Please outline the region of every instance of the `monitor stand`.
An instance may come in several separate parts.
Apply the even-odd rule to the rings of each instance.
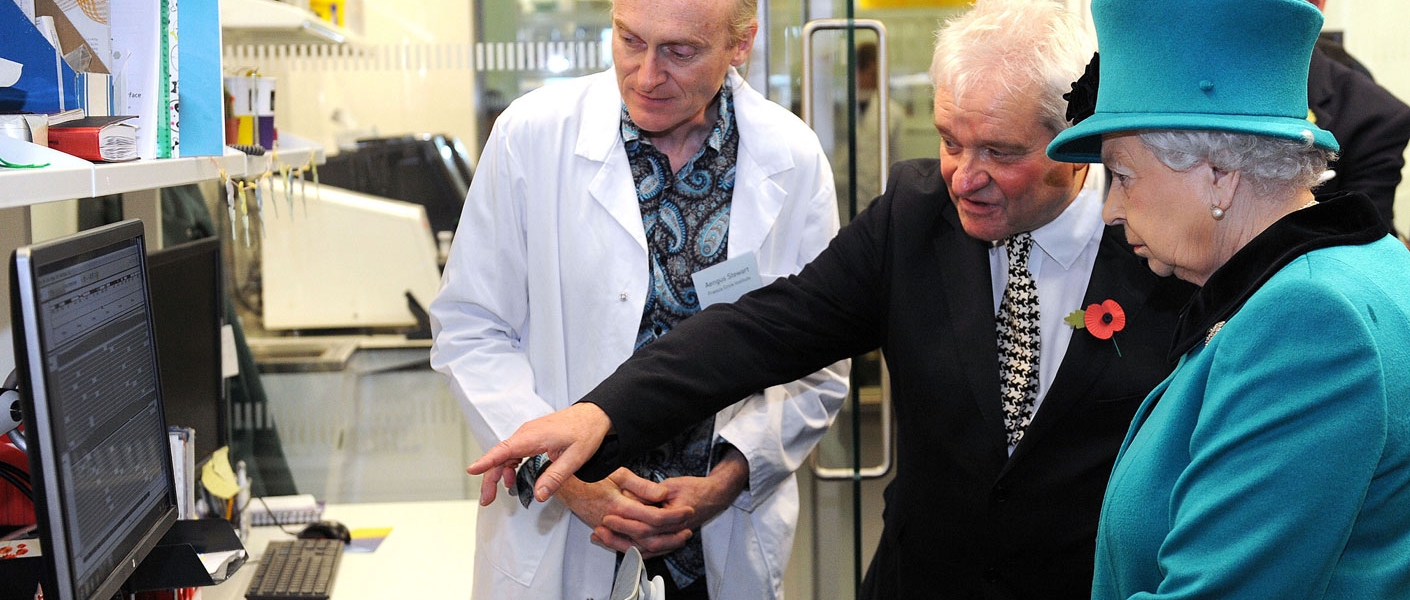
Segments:
[[[205,586],[216,584],[201,562],[197,554],[244,549],[230,522],[220,519],[177,520],[144,560],[125,585],[125,589],[130,592]],[[0,600],[31,600],[42,578],[43,560],[37,556],[0,560]],[[226,566],[224,575],[229,578],[245,561],[242,557]]]

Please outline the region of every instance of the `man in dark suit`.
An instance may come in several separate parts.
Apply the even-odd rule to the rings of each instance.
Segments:
[[[1368,195],[1389,229],[1398,236],[1393,223],[1393,207],[1397,188],[1401,180],[1405,149],[1410,140],[1410,107],[1376,82],[1368,69],[1345,49],[1336,33],[1324,31],[1319,36],[1310,59],[1308,83],[1309,121],[1333,133],[1341,147],[1338,157],[1328,166],[1334,177],[1315,188],[1314,193],[1320,198],[1335,196],[1345,191],[1358,191]],[[1308,0],[1320,10],[1324,9],[1325,0]]]
[[[1338,158],[1329,165],[1335,176],[1313,190],[1318,197],[1330,197],[1345,191],[1358,191],[1368,195],[1388,227],[1393,228],[1393,206],[1398,185],[1401,181],[1406,146],[1410,139],[1410,108],[1364,73],[1339,62],[1319,45],[1313,51],[1310,63],[1308,85],[1310,120],[1335,135],[1342,148]]]
[[[734,304],[705,310],[623,365],[579,404],[526,425],[471,466],[469,472],[486,474],[481,501],[493,500],[497,480],[511,476],[518,457],[547,452],[555,462],[537,479],[536,497],[545,498],[574,471],[585,480],[605,476],[625,458],[648,450],[682,427],[759,388],[794,379],[836,360],[881,348],[889,366],[898,431],[896,477],[887,489],[882,540],[863,585],[863,598],[1087,599],[1090,595],[1094,538],[1101,498],[1117,448],[1140,401],[1173,367],[1166,359],[1176,314],[1192,290],[1182,282],[1156,277],[1114,229],[1100,223],[1101,195],[1083,187],[1088,167],[1052,162],[1043,149],[1066,124],[1061,82],[1076,80],[1092,51],[1092,41],[1060,2],[1023,0],[979,0],[973,10],[941,28],[931,72],[936,87],[935,124],[941,138],[940,158],[896,164],[888,189],[799,274],[749,294]],[[1104,302],[1109,310],[1088,309],[1085,329],[1074,329],[1062,317]],[[649,543],[657,529],[647,524],[619,524],[614,530],[636,532]],[[1124,315],[1124,329],[1102,319],[1116,305]]]

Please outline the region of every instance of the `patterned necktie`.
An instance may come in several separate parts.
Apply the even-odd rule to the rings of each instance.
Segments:
[[[1036,285],[1027,267],[1032,241],[1031,234],[1023,233],[1007,239],[1006,244],[1008,255],[1008,279],[996,320],[1003,409],[1008,444],[1012,446],[1018,443],[1032,419],[1038,384],[1038,365],[1040,345],[1039,310]]]

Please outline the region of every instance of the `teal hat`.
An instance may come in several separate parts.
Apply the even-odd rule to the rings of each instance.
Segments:
[[[1094,114],[1057,135],[1047,148],[1048,157],[1063,162],[1100,162],[1102,134],[1134,130],[1161,129],[1228,131],[1299,140],[1310,138],[1316,146],[1335,152],[1340,148],[1333,134],[1308,122],[1307,80],[1311,52],[1324,20],[1318,8],[1303,0],[1092,0],[1091,6],[1100,50],[1100,74]]]

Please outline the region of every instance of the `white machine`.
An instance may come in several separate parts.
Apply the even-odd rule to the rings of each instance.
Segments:
[[[263,210],[262,271],[263,323],[265,330],[406,327],[418,324],[408,305],[407,292],[423,307],[428,306],[440,287],[436,242],[422,205],[376,197],[326,185],[316,186],[309,183],[301,196],[295,183],[292,201],[286,200],[277,184],[272,198],[265,199]]]

